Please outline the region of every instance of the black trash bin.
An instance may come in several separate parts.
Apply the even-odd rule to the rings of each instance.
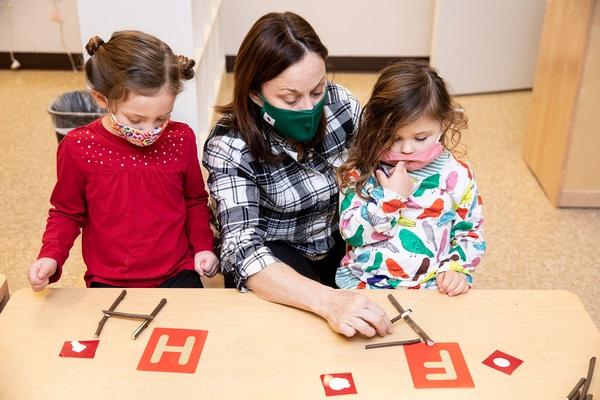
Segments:
[[[53,125],[58,142],[60,142],[68,132],[75,128],[86,125],[105,114],[106,111],[97,105],[89,91],[74,91],[65,93],[55,100],[49,107],[48,112],[51,116]]]

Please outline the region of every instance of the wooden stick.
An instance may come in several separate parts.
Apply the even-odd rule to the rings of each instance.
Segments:
[[[150,323],[151,319],[145,319],[132,334],[132,339],[135,340],[148,325]],[[168,301],[164,298],[163,298],[151,313],[152,318],[155,318],[156,316],[161,310],[167,302]]]
[[[397,316],[391,319],[391,322],[394,323],[399,320],[408,315],[408,313],[412,312],[412,309],[409,309],[404,312],[404,313]]]
[[[581,378],[568,395],[567,394],[566,400],[574,400],[579,398],[578,393],[578,392],[580,388],[585,382],[586,381],[585,378]]]
[[[596,359],[596,357],[592,357],[589,362],[588,373],[587,371],[586,381],[583,387],[581,394],[578,398],[583,400],[586,398],[591,382],[594,370]]]
[[[138,314],[129,313],[113,311],[109,310],[102,310],[102,311],[105,315],[129,318],[144,319],[151,319],[155,318],[152,315]]]
[[[120,294],[110,307],[108,311],[113,311],[124,298],[127,292],[126,290],[122,290]],[[98,325],[97,329],[95,333],[95,337],[99,337],[100,334],[105,324],[109,317],[105,313]]]
[[[388,342],[371,344],[365,345],[365,349],[369,349],[387,347],[393,346],[408,345],[419,343],[421,343],[421,339],[413,339],[411,340],[400,341]]]
[[[402,319],[406,320],[407,324],[411,327],[428,346],[433,346],[435,343],[422,329],[410,316],[407,315]],[[388,294],[388,298],[392,304],[398,311],[402,315],[398,316],[400,317],[406,312],[403,307],[399,304],[392,294]]]

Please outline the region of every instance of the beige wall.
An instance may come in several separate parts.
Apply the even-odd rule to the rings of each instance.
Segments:
[[[303,16],[313,27],[333,56],[429,56],[433,14],[433,0],[370,0],[366,1],[344,0],[224,0],[225,40],[225,52],[229,55],[236,54],[242,39],[255,21],[261,16],[272,11],[293,11]]]
[[[79,18],[81,26],[81,45],[82,50],[91,35],[98,35],[107,41],[113,31],[125,29],[138,29],[155,35],[169,44],[175,53],[188,56],[196,61],[196,79],[185,82],[183,91],[178,95],[173,113],[173,119],[187,122],[194,130],[200,140],[206,137],[211,125],[212,106],[215,102],[225,67],[222,34],[222,0],[179,0],[172,2],[157,0],[78,0]],[[137,14],[136,18],[130,17]]]
[[[546,0],[436,0],[433,27],[431,53],[431,62],[449,84],[454,94],[466,94],[532,88],[546,4]]]
[[[76,0],[60,0],[56,2],[63,20],[64,39],[66,50],[61,41],[60,30],[60,25],[50,18],[54,10],[54,3],[49,0],[0,0],[0,52],[7,52],[11,50],[17,52],[48,52],[59,53],[70,52],[77,53],[81,52],[78,14]],[[9,10],[12,16],[12,33],[9,24]]]

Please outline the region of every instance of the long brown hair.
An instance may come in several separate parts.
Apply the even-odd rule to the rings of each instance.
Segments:
[[[233,99],[230,104],[215,107],[216,111],[229,117],[222,121],[240,133],[244,139],[254,159],[274,162],[279,159],[272,151],[265,140],[261,128],[260,108],[250,98],[251,92],[260,92],[263,84],[275,78],[290,66],[303,59],[307,52],[317,53],[326,63],[328,52],[309,23],[299,15],[290,12],[278,13],[273,12],[263,16],[255,22],[241,43],[234,65],[234,80]],[[323,116],[316,136],[307,146],[312,146],[322,140],[325,131],[324,116]]]
[[[350,185],[350,170],[358,170],[359,177],[353,179],[357,195],[361,193],[365,183],[379,165],[381,153],[390,149],[395,139],[394,135],[397,130],[425,116],[430,117],[442,123],[441,143],[447,150],[455,152],[461,138],[461,130],[467,127],[467,121],[462,108],[450,97],[444,81],[433,68],[423,62],[401,61],[384,68],[374,87],[370,98],[363,110],[355,139],[349,151],[347,161],[338,169],[337,174],[340,187],[344,188]]]
[[[87,81],[92,88],[105,96],[109,101],[118,102],[126,98],[131,91],[142,94],[153,93],[167,83],[175,95],[183,89],[182,80],[192,79],[194,75],[193,67],[195,62],[184,56],[175,56],[170,47],[165,43],[154,36],[143,32],[130,30],[114,32],[109,41],[105,42],[97,36],[91,37],[86,46],[86,50],[91,57],[85,62],[85,73]]]

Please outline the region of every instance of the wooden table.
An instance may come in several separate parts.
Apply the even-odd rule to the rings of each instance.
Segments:
[[[403,321],[396,322],[393,335],[383,338],[345,338],[331,331],[325,321],[309,313],[264,301],[250,293],[244,294],[229,289],[131,289],[116,310],[148,314],[163,296],[169,303],[135,342],[129,337],[139,321],[111,318],[106,324],[94,359],[63,358],[58,355],[65,340],[91,340],[104,309],[108,308],[121,290],[115,289],[52,289],[36,294],[27,288],[14,293],[0,317],[0,399],[72,398],[209,399],[326,399],[320,374],[351,372],[359,394],[336,397],[342,399],[563,399],[580,377],[585,376],[590,356],[600,356],[600,333],[575,295],[564,291],[525,291],[472,290],[468,295],[450,298],[432,291],[363,291],[393,316],[397,314],[385,296],[392,292],[402,305],[413,309],[413,317],[436,342],[458,342],[475,383],[475,388],[445,389],[414,389],[403,347],[364,350],[364,344],[417,337]],[[196,372],[192,374],[140,371],[136,369],[153,330],[158,327],[207,330],[208,334]],[[497,349],[525,361],[511,376],[482,365],[482,361]],[[600,398],[600,372],[596,372],[590,391]]]

